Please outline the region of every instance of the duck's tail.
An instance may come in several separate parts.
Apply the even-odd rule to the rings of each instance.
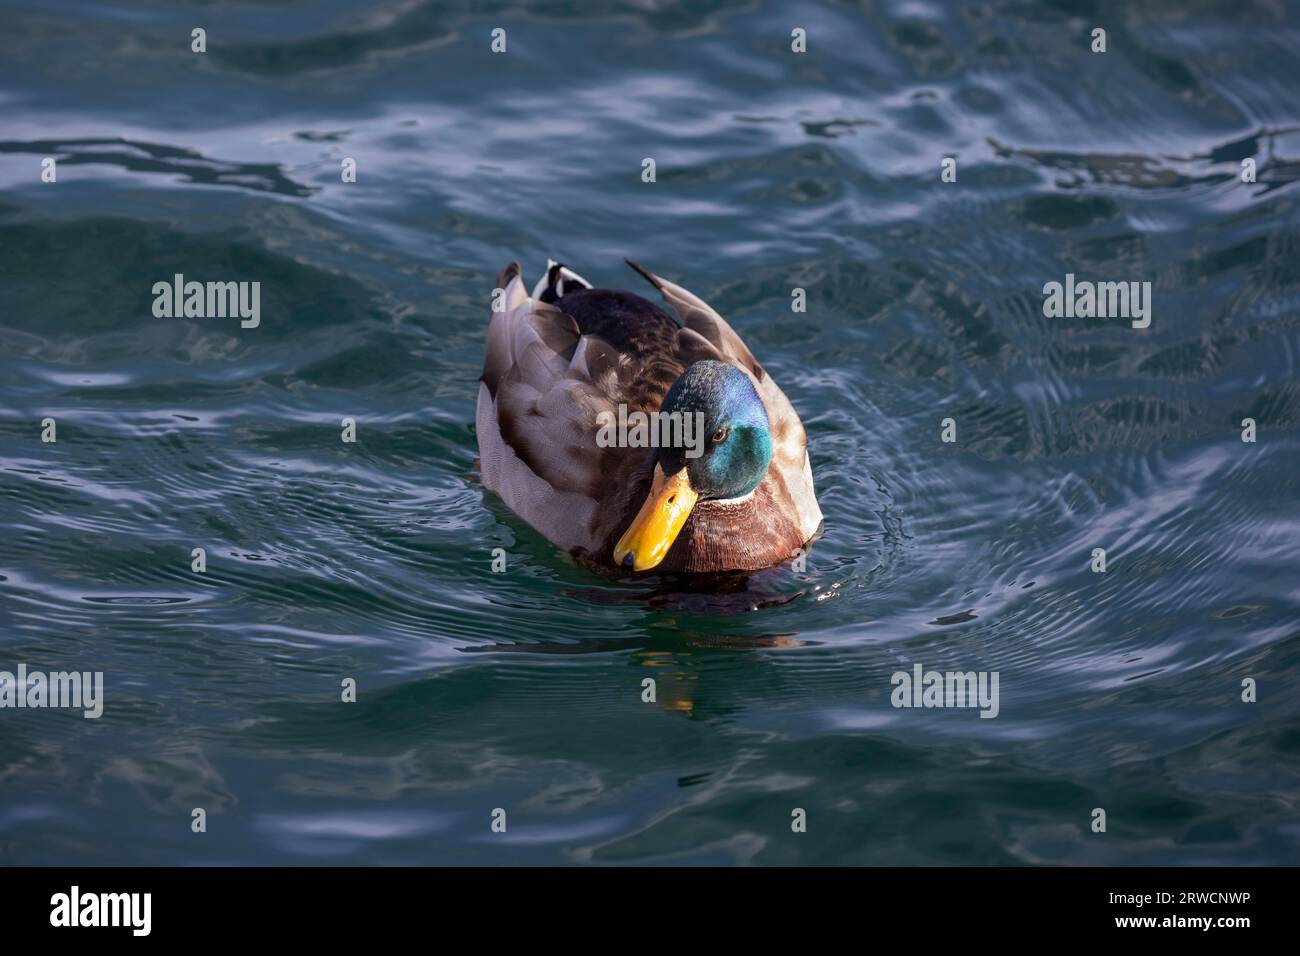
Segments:
[[[564,265],[548,258],[547,270],[537,283],[532,292],[532,298],[545,303],[553,303],[566,294],[577,290],[593,288],[589,282]]]

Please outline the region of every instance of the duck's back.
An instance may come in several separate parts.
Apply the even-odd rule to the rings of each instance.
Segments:
[[[622,354],[641,359],[650,354],[661,354],[671,349],[681,325],[656,305],[635,293],[603,289],[582,289],[562,296],[554,304],[574,319],[583,335],[595,335]]]

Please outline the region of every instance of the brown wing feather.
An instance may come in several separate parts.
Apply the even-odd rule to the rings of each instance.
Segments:
[[[688,291],[650,272],[629,259],[625,259],[628,265],[640,274],[657,289],[676,313],[684,326],[696,332],[731,359],[732,363],[745,368],[761,381],[766,374],[742,340],[722,317],[706,303]]]

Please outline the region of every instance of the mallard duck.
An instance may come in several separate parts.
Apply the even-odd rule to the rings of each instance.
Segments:
[[[787,398],[724,318],[696,296],[628,261],[660,293],[677,318],[635,293],[596,288],[572,270],[552,260],[529,295],[515,261],[499,275],[478,397],[476,423],[482,481],[519,516],[558,547],[587,562],[630,571],[713,572],[762,569],[789,560],[816,535],[823,518],[815,496],[804,427]],[[651,427],[638,430],[632,423],[650,419]]]

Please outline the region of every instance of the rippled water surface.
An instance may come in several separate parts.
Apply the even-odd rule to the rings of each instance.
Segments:
[[[1300,863],[1300,579],[1300,11],[1290,3],[594,3],[162,4],[53,1],[0,7],[0,669],[104,671],[105,713],[0,709],[0,863],[905,863]],[[725,590],[599,577],[557,553],[476,481],[473,417],[490,293],[499,268],[516,257],[533,278],[550,254],[602,285],[642,290],[624,255],[695,291],[728,317],[803,415],[826,528],[803,570],[773,569]],[[891,708],[890,676],[914,666],[1000,673],[1000,714]],[[262,282],[261,321],[153,318],[151,286],[173,276]],[[1070,272],[1085,280],[1152,282],[1153,321],[1044,317],[1042,286]],[[943,157],[958,159],[957,183],[939,182]],[[1089,51],[1092,27],[1107,29],[1108,52]],[[202,26],[209,52],[190,53],[190,29]],[[57,158],[57,183],[40,182],[42,158]],[[492,809],[508,811],[507,833],[489,831]],[[507,53],[489,51],[494,27],[507,29]],[[358,182],[341,183],[342,158],[357,160]],[[794,27],[808,31],[808,53],[790,51]],[[791,312],[792,288],[807,289],[807,313]],[[190,570],[193,547],[207,549],[207,573]],[[508,572],[491,573],[492,549],[507,550]],[[357,443],[339,440],[343,417],[357,421]],[[357,703],[339,702],[345,677],[357,680]],[[791,833],[792,809],[807,810],[807,833]],[[657,183],[641,182],[643,158],[657,160]],[[196,807],[208,812],[208,833],[190,832]],[[44,417],[57,421],[57,443],[40,441]],[[642,703],[643,678],[656,678],[658,701]]]

